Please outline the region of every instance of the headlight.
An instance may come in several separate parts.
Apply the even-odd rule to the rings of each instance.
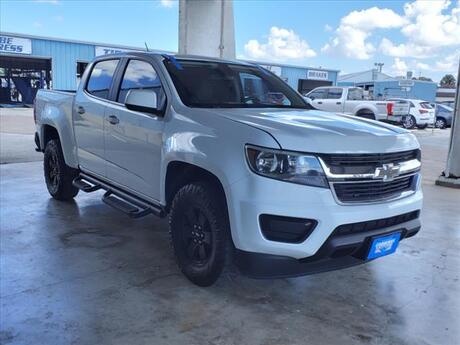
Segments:
[[[329,188],[324,172],[317,157],[300,153],[286,152],[279,150],[262,148],[248,145],[246,148],[246,154],[249,166],[255,173],[263,176],[284,181],[318,187]]]

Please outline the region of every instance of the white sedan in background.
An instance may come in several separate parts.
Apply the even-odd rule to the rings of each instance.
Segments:
[[[416,127],[420,129],[424,129],[430,125],[434,125],[435,119],[435,110],[429,102],[422,100],[412,99],[392,98],[387,101],[394,101],[400,104],[405,104],[409,103],[409,114],[403,117],[402,123],[403,127],[407,129],[411,129]]]

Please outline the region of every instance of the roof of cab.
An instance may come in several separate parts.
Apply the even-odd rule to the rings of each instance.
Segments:
[[[254,63],[247,62],[239,60],[225,59],[216,58],[205,56],[193,55],[170,54],[155,52],[144,52],[129,51],[120,53],[101,56],[95,58],[94,60],[101,60],[113,58],[118,58],[130,56],[151,56],[162,57],[166,58],[170,56],[180,60],[200,61],[215,62],[237,64],[250,66],[254,66]]]

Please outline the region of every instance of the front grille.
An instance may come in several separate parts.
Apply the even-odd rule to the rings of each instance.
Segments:
[[[388,182],[379,181],[373,182],[355,182],[343,183],[337,182],[333,184],[334,190],[337,197],[340,201],[345,203],[360,202],[372,202],[392,198],[397,196],[406,191],[413,190],[413,182],[414,176],[407,176]]]
[[[373,220],[355,223],[341,225],[337,227],[334,231],[332,236],[340,236],[363,232],[375,230],[384,228],[404,223],[418,218],[420,211],[418,210],[407,213],[391,217]]]
[[[415,159],[420,159],[420,150],[417,149],[408,151],[389,153],[367,154],[324,154],[320,156],[324,162],[334,174],[349,174],[370,173],[374,172],[376,167],[380,167],[383,164],[393,163],[395,164]]]

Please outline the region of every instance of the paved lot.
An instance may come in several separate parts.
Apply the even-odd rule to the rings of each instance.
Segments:
[[[33,110],[30,108],[0,108],[0,164],[20,162],[38,161],[42,161],[42,155],[36,152],[34,141],[35,125],[33,119]]]
[[[215,286],[205,289],[193,286],[177,270],[169,246],[166,221],[151,216],[138,220],[132,220],[103,204],[98,193],[79,195],[73,203],[61,203],[50,198],[46,191],[40,162],[4,164],[0,167],[0,273],[0,344],[232,344],[458,344],[460,337],[460,273],[460,191],[433,185],[433,181],[443,168],[448,144],[448,131],[431,131],[418,132],[423,149],[423,163],[425,204],[422,216],[423,228],[416,237],[402,242],[396,254],[355,268],[292,279],[270,280],[252,280],[233,272],[226,273]]]

